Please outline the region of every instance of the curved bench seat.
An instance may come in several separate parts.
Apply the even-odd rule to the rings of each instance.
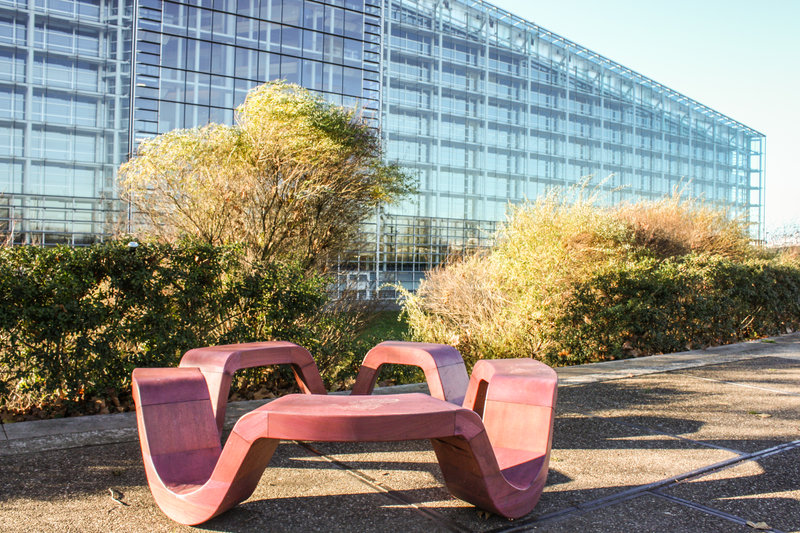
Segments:
[[[137,423],[145,470],[149,486],[156,502],[165,514],[177,522],[188,525],[200,524],[234,506],[252,494],[279,441],[260,438],[260,434],[247,431],[248,424],[235,428],[222,450],[206,379],[198,368],[138,368],[133,371],[133,394],[136,405]]]
[[[339,441],[390,441],[430,438],[449,491],[455,496],[490,511],[513,519],[528,514],[538,501],[547,476],[556,392],[556,373],[544,364],[528,359],[478,361],[474,369],[461,406],[423,394],[326,396],[297,394],[284,396],[240,417],[223,449],[220,445],[217,419],[209,384],[202,368],[136,369],[133,375],[133,389],[137,410],[137,421],[148,483],[160,508],[173,519],[188,526],[202,523],[243,501],[252,493],[280,440]],[[429,365],[426,376],[435,378],[436,365],[431,366],[424,353],[444,354],[447,359],[453,354],[430,345],[415,352],[415,347],[403,342],[400,359]],[[387,364],[393,357],[381,357]],[[461,393],[451,386],[450,393]]]

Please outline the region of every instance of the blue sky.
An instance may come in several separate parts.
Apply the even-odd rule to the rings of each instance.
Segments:
[[[766,232],[771,233],[786,225],[800,226],[800,59],[800,0],[764,0],[760,2],[733,0],[561,0],[557,1],[529,0],[488,0],[496,5],[635,70],[749,126],[766,135]]]

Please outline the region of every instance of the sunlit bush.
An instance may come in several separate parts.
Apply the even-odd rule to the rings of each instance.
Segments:
[[[795,329],[800,322],[800,268],[790,260],[769,256],[751,244],[745,223],[700,203],[675,197],[664,200],[604,208],[578,194],[566,195],[555,193],[530,204],[512,209],[506,223],[500,228],[491,249],[432,271],[415,294],[404,293],[403,306],[414,339],[456,345],[471,363],[480,358],[507,357],[536,357],[552,364],[570,364],[673,351],[730,342]]]

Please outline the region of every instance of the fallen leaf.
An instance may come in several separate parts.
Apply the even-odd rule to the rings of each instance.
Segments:
[[[772,529],[764,521],[756,523],[751,521],[747,521],[746,524],[747,525],[752,528],[760,530],[767,530]]]
[[[119,504],[123,506],[129,506],[129,504],[121,500],[125,496],[122,492],[112,488],[108,488],[112,500]]]

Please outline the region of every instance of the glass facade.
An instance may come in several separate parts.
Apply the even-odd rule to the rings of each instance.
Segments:
[[[125,226],[129,215],[117,197],[116,170],[141,139],[177,128],[188,128],[212,122],[232,123],[234,110],[253,86],[276,78],[298,83],[321,94],[333,103],[357,107],[377,128],[380,98],[381,10],[379,0],[203,0],[197,1],[135,0],[0,0],[0,236],[15,243],[86,244]]]
[[[764,135],[645,77],[553,33],[482,1],[385,0],[382,126],[388,160],[396,160],[419,177],[419,195],[404,204],[383,209],[384,227],[409,227],[425,219],[432,240],[421,244],[418,230],[408,231],[415,239],[398,240],[394,233],[383,232],[375,253],[386,263],[375,272],[379,281],[396,279],[396,272],[410,272],[399,279],[412,289],[421,278],[423,264],[413,260],[421,247],[434,247],[439,235],[448,234],[462,244],[460,235],[472,227],[489,227],[505,217],[507,204],[535,198],[554,187],[573,185],[594,174],[608,202],[660,197],[678,189],[750,217],[756,237],[763,231]]]
[[[0,234],[15,243],[86,243],[109,231],[118,208],[114,171],[127,155],[130,82],[130,50],[132,2],[127,0],[0,0]]]
[[[118,199],[115,171],[141,140],[176,128],[187,128],[212,122],[233,123],[235,110],[253,85],[280,78],[316,91],[333,103],[359,107],[366,118],[381,129],[388,160],[396,161],[419,178],[419,194],[402,204],[385,206],[365,226],[364,241],[350,258],[342,258],[341,275],[368,291],[397,280],[413,290],[426,271],[452,254],[486,245],[508,205],[595,175],[610,202],[665,196],[677,188],[749,217],[758,238],[763,232],[764,136],[740,123],[566,39],[479,0],[0,0],[0,234],[18,243],[87,243],[112,231],[114,223],[125,223],[130,215]]]
[[[132,142],[177,128],[188,128],[212,122],[232,124],[234,119],[234,108],[242,103],[249,89],[268,80],[283,79],[316,91],[335,104],[357,106],[377,126],[379,106],[379,75],[381,30],[379,0],[203,0],[197,1],[139,0],[135,49],[134,124]]]

